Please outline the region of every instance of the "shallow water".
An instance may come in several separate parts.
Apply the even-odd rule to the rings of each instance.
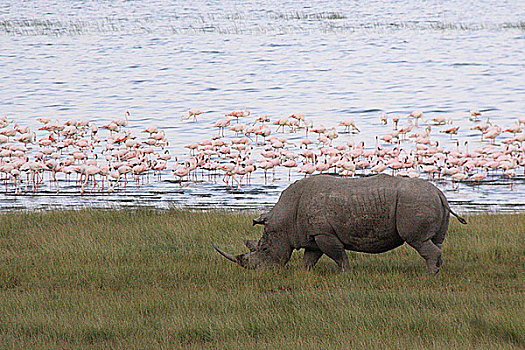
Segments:
[[[169,151],[181,159],[187,157],[186,143],[206,139],[217,133],[213,123],[230,111],[250,108],[253,117],[267,113],[273,120],[295,113],[303,113],[317,125],[334,126],[343,119],[352,118],[361,130],[359,135],[341,134],[338,141],[365,141],[367,148],[374,147],[374,136],[390,131],[379,123],[378,115],[383,112],[403,115],[421,109],[427,118],[444,114],[460,127],[459,139],[469,141],[472,148],[484,146],[467,118],[469,110],[474,109],[504,127],[511,126],[525,109],[525,7],[522,2],[461,1],[409,2],[394,5],[380,1],[354,2],[295,1],[250,3],[230,1],[219,2],[109,1],[74,2],[66,1],[44,1],[16,2],[0,0],[0,114],[36,130],[36,117],[45,116],[63,121],[76,118],[85,118],[101,124],[122,116],[127,109],[131,112],[130,129],[137,132],[150,124],[165,129],[170,142]],[[233,190],[226,187],[220,180],[175,183],[173,175],[166,173],[161,181],[139,186],[132,184],[110,195],[96,192],[82,196],[65,186],[58,196],[51,188],[34,194],[0,194],[0,210],[87,207],[125,207],[148,206],[159,208],[178,207],[262,208],[276,202],[280,191],[289,184],[287,170],[282,170],[265,185],[262,172],[256,172],[252,185]],[[525,206],[525,180],[522,176],[515,179],[512,190],[508,181],[496,177],[479,186],[468,182],[455,189],[448,183],[438,183],[452,203],[461,204],[461,210],[523,210]],[[197,123],[179,120],[191,107],[206,111]],[[449,136],[432,132],[440,144],[455,147]],[[303,135],[285,135],[295,142]],[[301,177],[293,173],[291,181]]]

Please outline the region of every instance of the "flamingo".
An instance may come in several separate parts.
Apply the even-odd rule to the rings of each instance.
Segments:
[[[345,120],[339,123],[339,126],[343,126],[345,127],[344,131],[349,133],[350,131],[350,127],[352,130],[356,130],[357,132],[361,132],[360,131],[356,126],[354,121],[349,119],[347,120]]]
[[[469,120],[474,122],[479,121],[479,116],[481,116],[481,113],[478,111],[474,110],[470,110],[469,116]]]
[[[408,117],[412,117],[416,119],[416,121],[415,126],[418,127],[418,120],[422,118],[423,116],[423,112],[421,111],[414,111],[408,115],[410,116]]]
[[[436,116],[431,119],[436,125],[443,125],[447,123],[447,120],[445,116]]]
[[[492,144],[494,144],[495,140],[496,137],[500,135],[501,131],[501,128],[497,127],[493,127],[495,128],[487,129],[488,130],[484,133],[484,137],[491,140]]]
[[[280,164],[283,166],[288,168],[289,170],[289,179],[290,181],[291,173],[291,169],[297,167],[297,162],[295,160],[291,159],[290,159]]]
[[[301,127],[301,121],[302,123],[302,127],[306,127],[307,123],[306,122],[304,113],[297,113],[290,115],[290,118],[293,118],[299,122],[298,127]]]
[[[43,124],[47,124],[51,122],[51,119],[46,117],[38,117],[35,119],[39,122]]]
[[[126,111],[124,115],[124,119],[118,119],[113,121],[112,123],[116,124],[116,125],[121,127],[125,127],[128,125],[129,121],[128,117],[130,116],[130,112],[128,111]]]
[[[503,131],[504,132],[509,132],[514,134],[514,135],[521,132],[521,126],[519,122],[520,121],[516,121],[515,125],[508,128]]]
[[[246,117],[250,115],[250,112],[246,107],[244,111],[233,111],[225,115],[227,117],[235,117],[237,120],[237,124],[240,117]]]
[[[174,174],[179,177],[180,181],[179,184],[181,188],[182,186],[182,182],[184,177],[188,175],[190,171],[188,167],[184,166],[179,166],[174,170]]]
[[[398,131],[399,134],[403,136],[403,138],[406,138],[406,134],[413,130],[414,125],[410,119],[409,121],[409,125],[401,127]]]
[[[318,162],[315,166],[316,171],[318,171],[322,174],[324,173],[322,172],[328,171],[330,168],[330,164],[327,163],[329,162]]]
[[[445,133],[451,135],[457,135],[458,131],[460,127],[458,126],[459,127],[454,127],[446,129],[442,131],[439,132]]]
[[[265,184],[267,183],[267,171],[274,168],[275,164],[268,160],[260,160],[259,163],[258,167],[264,170],[264,174]]]
[[[272,123],[274,124],[272,125],[278,125],[278,129],[277,127],[276,132],[279,132],[279,129],[283,128],[282,129],[283,133],[284,131],[284,127],[288,125],[289,125],[289,123],[288,118],[284,117],[281,118],[276,121]]]
[[[193,121],[196,122],[197,122],[197,116],[198,116],[204,113],[204,112],[198,109],[193,109],[193,108],[188,111],[188,116],[183,116],[182,115],[181,120],[185,119],[189,119],[189,118],[193,117]]]
[[[85,187],[88,182],[90,178],[93,178],[93,187],[94,189],[97,185],[97,184],[95,176],[96,175],[100,173],[100,168],[96,166],[90,165],[86,165],[88,166],[84,166],[80,169],[81,171],[81,175],[85,175],[85,179],[81,187],[81,194],[84,194],[85,190]]]
[[[214,128],[215,127],[219,128],[219,134],[222,136],[224,136],[224,128],[230,125],[230,119],[229,119],[225,118],[227,119],[222,119],[218,121],[214,124]]]
[[[305,162],[301,167],[299,170],[300,173],[304,173],[305,175],[305,176],[313,174],[316,170],[316,166],[308,162]]]
[[[387,125],[387,115],[386,113],[382,113],[381,115],[380,113],[380,120],[382,124]]]
[[[158,127],[154,126],[149,126],[145,128],[142,132],[149,133],[150,135],[156,133],[158,133]]]

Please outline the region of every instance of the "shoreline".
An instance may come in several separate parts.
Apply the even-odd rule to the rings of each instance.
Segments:
[[[270,210],[275,205],[271,203],[259,206],[226,206],[218,204],[212,205],[171,205],[161,206],[147,205],[141,206],[137,205],[127,206],[82,206],[82,205],[67,207],[50,207],[28,208],[0,209],[0,215],[21,213],[24,214],[54,212],[71,212],[94,211],[139,211],[144,210],[162,213],[173,211],[179,211],[211,213],[217,212],[245,214],[255,214]],[[448,200],[448,203],[455,212],[470,216],[485,215],[508,215],[525,214],[525,203],[513,203],[504,205],[491,203],[482,204],[478,203],[460,202]]]

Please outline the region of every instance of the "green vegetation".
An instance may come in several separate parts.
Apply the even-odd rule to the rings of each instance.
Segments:
[[[525,21],[503,22],[490,23],[486,22],[458,22],[397,20],[361,23],[353,20],[341,12],[333,11],[314,12],[293,11],[289,12],[268,12],[262,18],[249,13],[232,12],[221,15],[206,13],[195,13],[190,16],[180,17],[176,15],[166,17],[164,21],[157,21],[150,17],[126,18],[109,17],[92,20],[48,18],[0,19],[0,35],[17,36],[46,36],[57,37],[99,34],[124,33],[140,34],[144,33],[185,34],[210,33],[233,35],[248,34],[291,33],[302,33],[316,31],[341,33],[341,32],[398,30],[431,31],[490,31],[525,30]],[[186,21],[190,21],[192,25],[188,26]],[[260,21],[256,25],[253,21]]]
[[[301,253],[295,253],[291,262],[283,269],[264,271],[245,270],[220,257],[209,244],[212,240],[231,252],[248,251],[242,247],[241,237],[259,238],[261,227],[251,227],[252,213],[169,211],[110,211],[84,210],[35,213],[10,213],[0,215],[0,349],[89,348],[278,348],[333,349],[368,348],[525,348],[524,275],[524,251],[525,215],[484,215],[468,217],[469,225],[462,226],[453,218],[444,247],[445,265],[437,276],[427,276],[424,262],[414,250],[406,246],[380,255],[349,253],[352,270],[341,275],[332,261],[324,257],[312,272],[301,269]]]
[[[332,11],[324,12],[319,12],[309,13],[303,12],[296,11],[292,12],[284,13],[279,13],[276,17],[280,19],[291,20],[327,20],[346,19],[345,15],[339,12],[330,12]]]

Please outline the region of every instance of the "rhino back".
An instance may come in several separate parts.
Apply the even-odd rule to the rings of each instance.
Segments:
[[[311,244],[315,235],[327,233],[335,233],[344,244],[346,249],[373,253],[377,253],[392,249],[404,243],[396,229],[396,208],[398,179],[381,175],[377,176],[355,179],[347,179],[328,176],[319,176],[312,181],[304,191],[298,210],[298,228],[303,234],[307,246]]]

